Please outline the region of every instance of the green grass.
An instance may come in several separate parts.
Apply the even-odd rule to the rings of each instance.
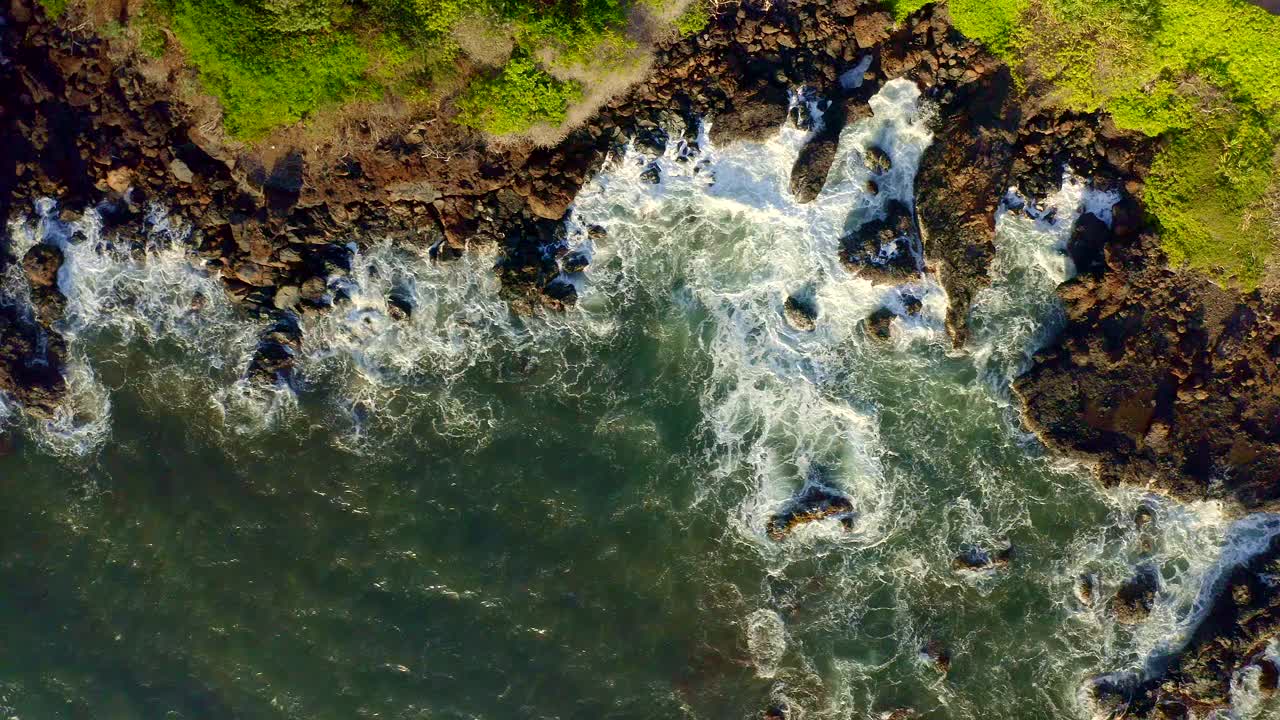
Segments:
[[[531,58],[540,58],[556,67],[588,67],[604,71],[620,66],[635,44],[627,34],[634,3],[649,0],[149,0],[133,31],[143,53],[162,56],[166,49],[163,27],[171,29],[186,59],[196,68],[205,88],[222,102],[227,132],[240,139],[255,140],[280,127],[296,123],[327,107],[390,93],[415,101],[439,100],[436,87],[469,65],[458,62],[462,45],[455,33],[467,22],[497,28],[499,44],[508,37],[516,48],[510,65],[491,77],[478,78],[466,92],[471,113],[461,120],[490,132],[516,133],[565,115],[559,106],[579,93],[576,85],[552,80],[546,68],[534,67]],[[484,113],[476,111],[471,100],[485,95],[514,101],[511,105]],[[697,17],[680,17],[681,27],[690,27]]]
[[[708,0],[694,0],[675,21],[675,28],[682,37],[697,34],[708,27],[712,19],[710,6]]]
[[[270,12],[233,0],[175,0],[170,7],[170,25],[207,88],[222,102],[226,129],[233,135],[247,140],[261,137],[276,127],[295,123],[325,105],[336,104],[373,90],[365,76],[369,55],[351,32],[335,30],[287,33],[272,29],[273,17]]]
[[[582,88],[576,83],[560,81],[548,74],[527,56],[516,55],[494,76],[475,80],[468,87],[458,102],[460,123],[496,135],[503,135],[523,131],[538,123],[558,125],[564,121],[570,104],[581,96]]]
[[[1224,112],[1215,122],[1202,124],[1174,135],[1168,148],[1157,157],[1144,192],[1149,209],[1161,224],[1163,244],[1172,263],[1197,269],[1247,288],[1255,287],[1264,276],[1267,258],[1275,252],[1276,244],[1262,203],[1276,180],[1274,138],[1256,117],[1236,117]]]
[[[68,6],[69,0],[38,0],[39,4],[44,10],[47,16],[54,19],[61,17],[65,12]]]
[[[958,31],[985,44],[1020,70],[1020,79],[1048,81],[1056,104],[1077,111],[1109,110],[1119,127],[1169,139],[1157,157],[1144,196],[1171,261],[1250,289],[1262,280],[1267,259],[1280,249],[1274,205],[1269,209],[1265,198],[1280,195],[1277,161],[1280,119],[1280,19],[1242,0],[951,0],[950,11]],[[897,0],[889,3],[899,20],[927,4],[924,0]]]

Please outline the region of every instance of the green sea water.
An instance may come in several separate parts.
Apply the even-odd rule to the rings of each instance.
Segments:
[[[65,247],[73,397],[63,418],[36,423],[7,408],[16,450],[0,458],[0,718],[756,719],[771,707],[798,719],[873,718],[902,707],[928,718],[1089,718],[1080,688],[1094,674],[1140,669],[1151,653],[1176,642],[1221,557],[1267,533],[1264,525],[1237,525],[1216,505],[1183,506],[1132,490],[1102,490],[1084,468],[1049,455],[1023,427],[1008,385],[1062,319],[1053,288],[1071,273],[1062,248],[1075,213],[1109,203],[1072,177],[1054,200],[1057,222],[1002,214],[993,283],[972,309],[973,341],[957,353],[941,328],[946,296],[930,276],[903,287],[873,287],[838,264],[839,234],[881,211],[889,195],[909,201],[915,164],[930,141],[925,106],[911,86],[894,82],[875,99],[875,116],[846,130],[830,185],[812,206],[796,206],[785,187],[805,133],[790,127],[765,144],[703,149],[688,161],[670,147],[656,187],[640,177],[649,160],[630,151],[583,191],[567,228],[570,244],[591,256],[576,307],[563,314],[515,317],[498,296],[491,249],[439,266],[419,252],[364,237],[349,276],[333,284],[352,299],[330,314],[302,319],[306,342],[295,387],[265,390],[240,379],[262,325],[240,317],[182,249],[183,228],[157,209],[147,238],[107,238],[88,220],[68,228],[35,211],[12,225],[17,244],[54,240]],[[778,543],[764,527],[807,482],[821,482],[852,500],[854,521],[813,523]],[[1165,582],[1152,618],[1137,627],[1115,624],[1104,600],[1143,561],[1156,564]],[[958,551],[1014,547],[1009,568],[978,573],[953,569]],[[861,152],[875,143],[895,158],[880,196],[867,195]],[[810,294],[821,312],[813,333],[787,326],[781,304],[794,291]],[[868,338],[861,320],[882,304],[898,312],[889,341]],[[414,298],[413,318],[395,323],[385,312],[392,288]],[[1101,599],[1091,606],[1074,595],[1079,575],[1096,575]],[[1141,503],[1153,508],[1156,522],[1138,529],[1132,515]],[[922,650],[931,644],[950,653],[947,673]],[[922,300],[919,316],[906,314],[906,295]],[[609,236],[591,240],[585,228],[599,224]]]

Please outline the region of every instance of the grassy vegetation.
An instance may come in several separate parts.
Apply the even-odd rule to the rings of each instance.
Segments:
[[[564,121],[570,104],[581,96],[582,89],[577,83],[560,81],[545,72],[530,57],[517,55],[512,57],[497,75],[472,81],[458,102],[460,123],[496,135],[503,135],[526,130],[533,122],[558,125]]]
[[[986,44],[1018,67],[1024,80],[1048,81],[1059,106],[1079,111],[1109,110],[1118,126],[1169,139],[1156,161],[1143,198],[1160,228],[1171,261],[1201,270],[1249,289],[1262,281],[1267,261],[1280,247],[1275,199],[1280,192],[1280,19],[1242,0],[950,0],[950,11],[959,31]],[[927,4],[924,0],[898,0],[891,5],[900,18]]]
[[[627,35],[638,4],[676,3],[666,16],[679,32],[697,32],[710,18],[702,0],[678,17],[679,0],[145,0],[131,8],[130,35],[144,54],[157,58],[176,50],[197,70],[204,87],[222,103],[226,131],[238,138],[252,141],[334,105],[391,94],[414,103],[436,103],[459,90],[460,122],[495,134],[520,133],[536,125],[563,122],[567,105],[582,95],[580,85],[565,79],[620,68],[637,43]],[[70,0],[39,0],[52,16],[62,13]],[[465,37],[476,28],[489,28],[494,38]],[[486,51],[481,59],[462,57],[479,45]],[[502,104],[480,109],[481,100]]]
[[[66,11],[69,0],[37,0],[48,16],[52,18],[59,18]]]

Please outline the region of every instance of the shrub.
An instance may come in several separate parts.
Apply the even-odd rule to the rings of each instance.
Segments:
[[[705,29],[711,23],[711,8],[706,0],[694,0],[675,21],[675,28],[682,37],[696,34]]]
[[[560,81],[545,72],[527,55],[516,53],[497,75],[476,79],[470,84],[458,102],[458,123],[496,135],[505,135],[523,132],[540,123],[560,125],[565,119],[569,105],[581,96],[582,89],[577,83]]]

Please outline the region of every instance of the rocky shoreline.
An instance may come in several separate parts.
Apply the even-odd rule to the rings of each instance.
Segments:
[[[517,312],[556,312],[577,299],[565,277],[586,262],[570,252],[563,221],[580,187],[629,142],[655,155],[674,142],[695,155],[697,121],[710,116],[714,143],[766,137],[786,122],[813,123],[791,109],[790,92],[801,85],[830,103],[791,175],[795,196],[810,200],[822,190],[843,127],[869,114],[868,100],[888,79],[911,78],[935,108],[934,139],[917,172],[915,205],[842,240],[845,266],[879,283],[935,271],[951,300],[946,325],[957,348],[965,346],[969,304],[989,280],[998,203],[1013,185],[1034,201],[1055,192],[1066,168],[1122,195],[1110,225],[1088,214],[1078,224],[1069,248],[1080,275],[1059,289],[1067,308],[1067,326],[1015,384],[1028,424],[1053,448],[1097,462],[1103,482],[1136,484],[1186,499],[1220,498],[1248,511],[1280,509],[1280,320],[1275,299],[1222,288],[1192,273],[1169,269],[1138,201],[1155,142],[1117,130],[1106,116],[1063,113],[1034,91],[1019,90],[1010,68],[953,30],[945,8],[926,7],[900,24],[876,4],[845,0],[726,6],[703,33],[659,45],[650,77],[612,101],[555,147],[496,145],[448,122],[422,122],[377,140],[352,153],[237,149],[202,126],[98,37],[49,22],[29,0],[14,0],[0,33],[5,104],[0,119],[8,151],[0,159],[0,215],[29,214],[36,198],[56,197],[69,218],[79,208],[97,208],[106,228],[129,236],[154,200],[192,224],[191,250],[247,314],[269,319],[246,375],[266,383],[288,382],[304,338],[297,317],[327,311],[339,300],[333,282],[351,269],[351,239],[392,237],[446,262],[480,246],[497,247],[503,292]],[[33,417],[50,417],[65,391],[58,248],[40,244],[22,258],[10,256],[8,236],[0,247],[0,269],[21,262],[33,312],[0,304],[0,386]],[[1222,705],[1221,677],[1256,660],[1256,638],[1276,636],[1280,626],[1213,611],[1204,632],[1218,638],[1244,627],[1240,652],[1212,660],[1217,684],[1177,680],[1182,704],[1206,708]],[[770,532],[782,540],[796,525],[849,511],[836,496],[815,492],[775,519]],[[1251,564],[1229,585],[1250,587],[1249,618],[1277,617],[1275,594],[1254,582],[1264,566]],[[871,261],[885,246],[906,237],[923,249],[924,268],[911,256],[884,266]],[[1191,643],[1168,677],[1188,679],[1211,644],[1207,635]],[[1142,715],[1166,706],[1149,684],[1126,689],[1123,700]],[[801,301],[788,301],[798,327],[814,321]],[[388,298],[395,315],[412,314],[410,302]],[[868,320],[871,333],[893,316],[883,309]]]

